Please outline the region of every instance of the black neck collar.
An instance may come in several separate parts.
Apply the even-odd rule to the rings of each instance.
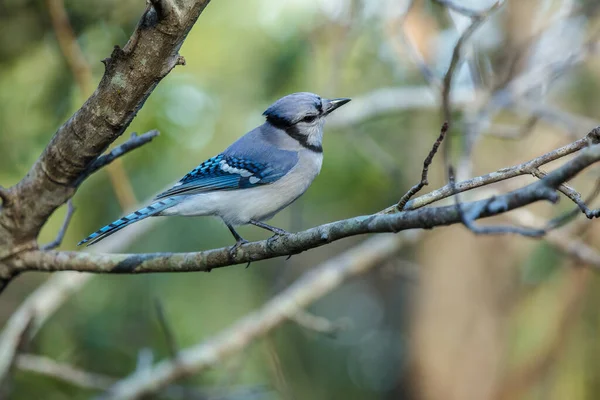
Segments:
[[[323,149],[321,145],[315,145],[308,142],[308,136],[300,134],[298,129],[295,124],[289,124],[279,119],[268,117],[267,119],[270,123],[276,127],[281,129],[298,142],[303,147],[316,153],[322,153]]]

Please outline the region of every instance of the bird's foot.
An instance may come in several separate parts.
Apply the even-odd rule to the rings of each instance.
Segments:
[[[237,252],[238,248],[243,245],[249,243],[248,241],[242,238],[239,238],[236,242],[229,250],[229,254],[231,258],[233,258]]]
[[[280,228],[276,228],[273,230],[274,234],[272,236],[267,239],[267,248],[272,251],[273,249],[272,247],[273,241],[277,240],[280,236],[286,235],[290,233]]]

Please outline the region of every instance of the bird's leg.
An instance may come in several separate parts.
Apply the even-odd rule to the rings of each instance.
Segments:
[[[285,235],[290,233],[284,230],[267,224],[260,221],[254,220],[250,220],[249,223],[261,228],[268,230],[274,233],[274,235],[267,240],[267,246],[269,250],[272,250],[271,243],[272,245],[272,240],[281,235]]]
[[[270,231],[274,233],[276,236],[289,234],[290,233],[284,230],[267,224],[257,220],[251,220],[248,222],[256,226]]]
[[[225,223],[228,228],[236,240],[236,242],[231,248],[229,251],[231,258],[235,254],[238,248],[242,245],[246,243],[248,243],[248,241],[241,237],[233,227],[233,226],[227,223]]]

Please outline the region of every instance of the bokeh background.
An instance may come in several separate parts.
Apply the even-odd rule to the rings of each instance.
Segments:
[[[81,238],[145,201],[264,120],[260,113],[272,102],[290,92],[311,91],[326,97],[350,97],[355,99],[326,125],[324,165],[320,176],[303,197],[271,222],[291,232],[348,217],[376,212],[394,203],[419,178],[422,161],[438,134],[442,120],[438,93],[413,62],[415,50],[441,80],[466,19],[433,1],[416,1],[407,16],[407,0],[212,0],[180,50],[188,65],[174,69],[158,86],[131,125],[129,133],[159,129],[161,136],[86,181],[73,199],[77,210],[61,248],[72,250]],[[333,337],[309,331],[292,321],[209,372],[185,380],[185,384],[215,394],[212,398],[303,399],[521,398],[530,399],[594,399],[600,394],[599,279],[542,241],[513,236],[477,237],[460,225],[424,233],[416,245],[405,248],[400,257],[344,285],[309,308],[312,314],[351,323]],[[215,334],[263,303],[310,269],[364,239],[351,238],[292,257],[215,270],[211,273],[101,276],[89,280],[47,321],[26,350],[97,373],[119,378],[131,374],[144,356],[158,360],[169,356],[168,344],[158,318],[156,305],[159,301],[180,348],[187,347]],[[57,129],[81,104],[103,75],[101,60],[109,56],[115,43],[124,46],[145,8],[143,0],[65,0],[66,12],[91,73],[78,83],[59,46],[46,0],[0,0],[0,183],[6,187],[20,181]],[[462,124],[491,90],[539,65],[558,65],[597,37],[598,7],[595,1],[516,0],[505,3],[474,35],[455,77],[453,159],[460,159]],[[588,53],[582,63],[569,64],[525,96],[529,106],[508,107],[489,121],[471,156],[473,176],[528,160],[585,135],[598,117],[600,78],[598,60]],[[160,218],[140,231],[125,230],[119,234],[129,252],[196,251],[233,244],[231,236],[219,220],[208,218]],[[17,368],[12,378],[10,399],[86,399],[98,393]],[[13,282],[0,301],[0,318],[4,321],[47,275],[28,274]],[[559,206],[539,205],[530,210],[545,220],[573,207],[564,200]],[[43,230],[40,242],[51,241],[60,226],[66,210],[60,209]],[[598,224],[576,226],[591,246],[600,244]],[[430,173],[430,189],[446,183],[441,161],[436,159]],[[493,190],[506,191],[534,180],[526,177],[495,185]],[[266,239],[263,231],[247,226],[239,232],[248,239]],[[591,189],[593,177],[583,177],[576,186],[585,194]],[[482,10],[492,2],[472,0],[459,4]],[[533,128],[511,140],[505,138],[529,123]]]

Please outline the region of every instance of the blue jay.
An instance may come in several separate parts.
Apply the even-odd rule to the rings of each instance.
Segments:
[[[103,227],[78,243],[90,245],[99,241],[131,224],[151,216],[217,216],[222,219],[236,240],[236,244],[230,249],[232,253],[241,245],[247,242],[235,231],[234,226],[249,224],[271,231],[277,236],[288,232],[264,222],[289,205],[305,192],[320,171],[323,158],[322,140],[325,117],[336,109],[350,101],[347,97],[329,100],[312,93],[302,92],[288,95],[278,100],[264,111],[266,122],[244,135],[220,154],[205,161],[186,175],[170,189],[158,195],[153,203]]]

